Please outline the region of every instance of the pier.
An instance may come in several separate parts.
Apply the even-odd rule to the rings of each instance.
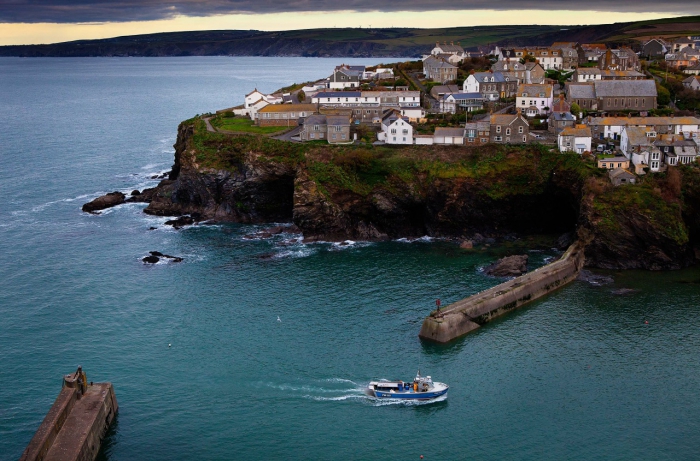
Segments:
[[[425,318],[419,333],[420,338],[441,343],[446,343],[474,330],[496,318],[550,293],[576,279],[585,262],[583,244],[575,241],[559,259],[538,269],[456,302],[430,314]]]
[[[111,383],[88,383],[86,373],[79,367],[76,372],[64,376],[63,388],[21,457],[19,461],[94,461],[100,449],[102,441],[118,410],[117,400]]]

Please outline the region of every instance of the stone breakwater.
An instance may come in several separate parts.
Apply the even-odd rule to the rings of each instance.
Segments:
[[[470,332],[498,317],[554,291],[559,288],[576,279],[585,262],[584,253],[584,245],[580,242],[576,242],[557,260],[534,271],[508,281],[447,306],[439,312],[435,311],[424,320],[419,334],[420,338],[441,343],[446,343]]]

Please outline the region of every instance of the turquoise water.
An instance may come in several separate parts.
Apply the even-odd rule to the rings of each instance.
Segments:
[[[224,225],[192,227],[177,231],[161,226],[165,219],[144,215],[140,204],[125,205],[96,216],[81,213],[80,205],[103,192],[152,186],[151,175],[170,168],[177,123],[195,114],[237,104],[254,85],[264,91],[328,74],[338,60],[291,58],[0,59],[0,267],[0,461],[18,458],[60,390],[60,377],[81,364],[92,381],[113,381],[121,410],[100,458],[109,460],[270,459],[404,459],[555,460],[567,459],[672,460],[696,459],[699,434],[700,271],[614,273],[615,285],[595,288],[581,281],[445,347],[418,341],[419,324],[439,296],[445,304],[498,283],[479,271],[500,252],[465,252],[448,242],[423,241],[349,245],[285,245],[286,235],[267,240],[247,240],[242,237],[263,226]],[[360,388],[373,378],[411,379],[417,368],[452,386],[447,400],[430,404],[393,404],[365,398]],[[151,250],[184,257],[184,263],[144,266],[139,260]],[[534,267],[555,254],[547,249],[530,253]],[[610,291],[622,287],[638,290],[628,296],[615,296]]]

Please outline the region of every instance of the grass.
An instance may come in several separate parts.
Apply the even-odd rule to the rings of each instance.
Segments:
[[[281,126],[268,126],[262,127],[255,125],[253,121],[245,117],[232,117],[218,116],[211,120],[212,125],[219,129],[240,133],[263,134],[272,134],[288,130],[291,127]]]

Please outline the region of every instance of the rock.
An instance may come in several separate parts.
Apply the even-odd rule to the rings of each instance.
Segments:
[[[174,227],[175,229],[179,229],[187,225],[192,225],[197,221],[191,216],[181,216],[173,220],[169,220],[164,223],[165,225],[169,225]]]
[[[282,234],[280,233],[286,232],[287,228],[283,226],[276,226],[263,230],[262,232],[266,234],[275,235]]]
[[[613,277],[593,273],[587,270],[581,270],[577,279],[581,281],[587,282],[594,286],[598,286],[607,285],[613,283],[614,281]]]
[[[149,253],[154,256],[159,257],[161,257],[165,256],[160,252],[156,251],[150,251]]]
[[[158,263],[160,259],[160,258],[156,256],[151,255],[143,258],[142,260],[144,263],[153,264]]]
[[[496,240],[493,238],[484,238],[483,241],[485,244],[492,245],[496,243]]]
[[[268,259],[272,259],[275,255],[275,253],[263,253],[265,254],[258,255],[258,259],[266,260]]]
[[[131,196],[125,202],[134,203],[149,203],[152,201],[153,197],[156,192],[157,188],[147,188],[142,191],[135,190],[131,192]]]
[[[149,226],[149,230],[156,230],[159,228],[155,227],[151,226],[150,228]]]
[[[483,242],[484,238],[480,233],[476,233],[472,236],[471,240],[473,244],[477,245]]]
[[[93,200],[87,203],[82,206],[82,211],[91,213],[125,203],[125,195],[120,192],[116,191],[104,195]]]
[[[256,235],[259,237],[264,239],[272,237],[272,234],[268,232],[262,232]]]
[[[145,262],[151,263],[155,263],[162,259],[168,259],[168,262],[173,262],[175,263],[183,261],[183,258],[170,255],[164,254],[158,251],[149,251],[150,255],[142,259]]]
[[[505,257],[490,265],[485,268],[484,271],[487,275],[503,277],[514,276],[518,276],[527,272],[527,267],[528,255],[514,255],[512,256]]]
[[[473,247],[473,242],[470,240],[463,240],[465,241],[461,242],[460,247],[462,249],[472,249]]]
[[[569,232],[564,234],[563,234],[557,239],[555,244],[556,248],[563,251],[573,244],[575,240],[574,232]]]
[[[170,262],[176,263],[184,261],[183,260],[183,258],[179,257],[170,257]]]

